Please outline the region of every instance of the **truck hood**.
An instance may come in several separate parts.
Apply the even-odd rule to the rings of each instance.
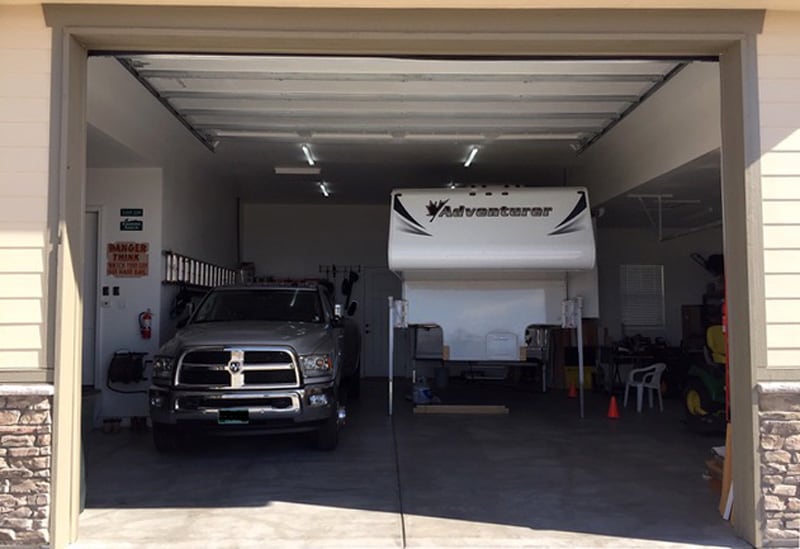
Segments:
[[[210,322],[189,325],[178,332],[175,337],[162,347],[161,353],[174,356],[180,350],[187,347],[224,345],[229,346],[253,346],[272,345],[292,347],[298,354],[311,354],[321,347],[325,350],[331,350],[331,345],[322,346],[328,337],[328,328],[322,324],[279,322]]]

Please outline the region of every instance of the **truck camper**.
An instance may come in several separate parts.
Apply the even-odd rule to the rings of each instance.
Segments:
[[[561,326],[563,302],[581,296],[584,317],[598,317],[598,288],[595,261],[595,237],[587,189],[571,187],[546,188],[505,186],[481,186],[451,189],[400,189],[392,192],[388,256],[389,268],[402,279],[402,300],[407,301],[407,324],[417,326],[436,326],[441,329],[441,357],[452,362],[518,362],[526,360],[526,330],[531,326]]]

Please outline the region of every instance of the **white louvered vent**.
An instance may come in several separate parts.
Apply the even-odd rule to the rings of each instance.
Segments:
[[[620,265],[620,288],[622,307],[622,324],[627,327],[663,328],[665,323],[664,312],[664,290],[663,265]]]

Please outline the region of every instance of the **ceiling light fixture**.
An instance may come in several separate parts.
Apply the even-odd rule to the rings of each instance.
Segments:
[[[315,164],[314,158],[312,157],[311,152],[309,146],[304,144],[301,147],[309,165],[310,166],[314,166]]]
[[[468,169],[474,160],[478,152],[478,148],[477,146],[473,146],[465,162],[464,163],[464,167]]]
[[[330,191],[327,186],[327,182],[320,182],[319,185],[321,191],[326,198],[330,196]]]
[[[305,166],[274,166],[274,173],[277,175],[317,175],[321,172],[320,167],[316,166],[311,167]]]

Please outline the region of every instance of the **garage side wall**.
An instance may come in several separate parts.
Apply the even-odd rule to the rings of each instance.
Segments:
[[[237,261],[237,189],[232,177],[214,168],[214,154],[201,143],[112,57],[94,57],[89,60],[87,99],[87,117],[90,124],[128,149],[139,158],[138,165],[162,168],[163,180],[160,197],[164,214],[160,221],[162,245],[150,253],[155,258],[164,249],[229,268],[235,268]],[[170,313],[178,288],[164,285],[161,289],[161,307],[153,310],[163,342],[175,333],[177,320]],[[128,166],[105,164],[103,168],[124,168]],[[139,189],[141,193],[152,192],[148,189]]]
[[[768,12],[763,33],[757,38],[760,116],[761,159],[760,164],[763,219],[767,358],[766,364],[759,366],[759,409],[762,506],[765,514],[764,545],[796,547],[800,536],[800,382],[800,282],[800,94],[800,13]]]

